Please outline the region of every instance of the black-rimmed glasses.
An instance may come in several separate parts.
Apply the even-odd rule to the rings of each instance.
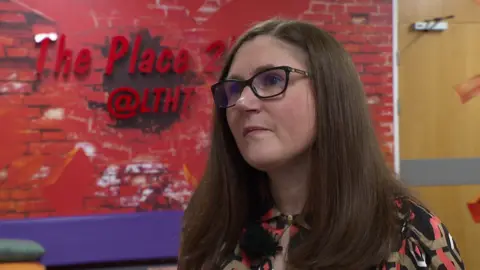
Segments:
[[[234,106],[241,95],[245,87],[249,86],[256,97],[260,99],[271,98],[280,95],[286,91],[289,81],[290,73],[294,72],[305,76],[309,76],[306,71],[301,70],[287,66],[280,66],[266,69],[256,74],[247,80],[237,80],[231,79],[223,80],[213,85],[211,88],[215,104],[220,108],[226,108]]]

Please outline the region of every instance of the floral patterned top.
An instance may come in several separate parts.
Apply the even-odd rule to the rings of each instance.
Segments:
[[[403,236],[401,247],[398,251],[392,253],[386,262],[371,269],[382,270],[392,269],[399,270],[413,270],[417,269],[428,270],[464,270],[465,266],[460,256],[459,251],[452,237],[447,229],[435,215],[417,203],[408,200],[408,210],[404,211],[399,211],[399,218],[405,221],[401,232]],[[303,228],[308,229],[308,224],[297,216],[285,216],[276,209],[272,207],[261,219],[262,226],[277,242],[280,236],[288,230],[291,238]],[[242,244],[239,243],[231,260],[223,269],[226,270],[273,270],[273,261],[276,254],[273,254],[267,259],[254,262],[248,257],[242,249]],[[404,199],[397,199],[396,203],[399,209],[406,209],[403,205]],[[259,244],[255,243],[254,246]]]

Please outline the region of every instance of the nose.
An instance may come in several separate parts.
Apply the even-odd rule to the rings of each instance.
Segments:
[[[248,86],[246,86],[243,90],[240,96],[240,97],[237,101],[235,106],[247,111],[252,110],[257,110],[259,109],[261,104],[261,100],[257,98],[253,92],[253,90]]]

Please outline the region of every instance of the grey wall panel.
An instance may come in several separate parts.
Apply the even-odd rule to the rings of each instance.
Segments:
[[[400,173],[402,180],[410,185],[415,186],[452,185],[463,185],[480,184],[480,158],[474,158],[462,159],[425,159],[405,160],[401,160],[400,165]]]

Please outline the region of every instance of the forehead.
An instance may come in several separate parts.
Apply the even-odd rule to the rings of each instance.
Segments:
[[[229,76],[241,77],[245,78],[254,75],[256,68],[264,66],[288,66],[301,69],[305,69],[305,63],[306,57],[305,53],[296,47],[271,36],[259,36],[245,43],[241,46],[237,52],[230,68]]]

